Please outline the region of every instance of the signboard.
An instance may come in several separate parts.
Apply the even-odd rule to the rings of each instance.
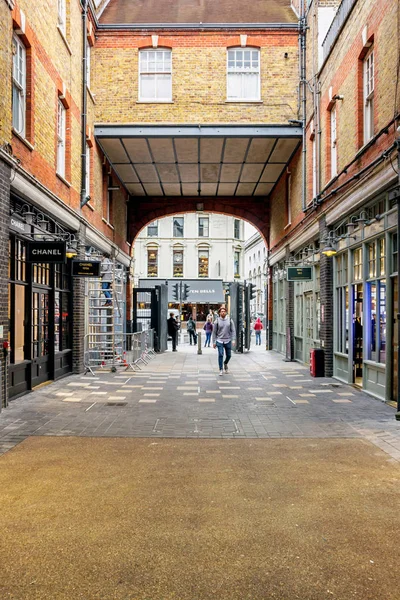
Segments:
[[[313,280],[313,276],[312,267],[287,267],[287,281],[309,281]]]
[[[186,302],[187,303],[221,303],[225,301],[223,289],[223,284],[222,280],[214,280],[205,278],[205,279],[190,280],[184,279],[179,280],[175,279],[167,280],[168,286],[168,302],[175,302],[173,294],[173,285],[182,281],[182,285],[188,284],[189,288],[188,296]],[[153,287],[167,282],[165,279],[141,279],[139,282],[139,287]]]
[[[72,261],[72,275],[82,277],[100,277],[100,269],[101,261],[84,261],[77,259]]]
[[[29,242],[27,249],[27,262],[36,263],[66,263],[66,243],[62,241],[41,241],[39,242]]]
[[[25,234],[30,232],[30,226],[26,223],[22,221],[16,216],[13,213],[10,217],[10,229],[13,231]]]

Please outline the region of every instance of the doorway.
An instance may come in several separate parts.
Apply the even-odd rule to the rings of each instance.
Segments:
[[[353,285],[353,363],[353,382],[362,388],[363,378],[363,286],[361,283]]]
[[[31,382],[32,388],[49,380],[50,376],[49,336],[49,294],[47,290],[33,289],[32,294],[32,313],[31,336],[31,357],[32,361],[31,365],[32,373],[32,377]]]

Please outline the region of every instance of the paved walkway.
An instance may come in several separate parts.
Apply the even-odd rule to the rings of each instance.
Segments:
[[[219,377],[216,351],[211,348],[203,348],[203,355],[197,355],[197,349],[186,344],[178,347],[178,353],[169,351],[152,359],[141,371],[72,376],[43,387],[21,398],[14,400],[0,415],[0,453],[5,452],[29,436],[138,437],[161,438],[365,438],[389,454],[393,459],[400,460],[400,424],[395,421],[395,410],[354,387],[341,384],[335,379],[311,378],[307,369],[299,364],[284,362],[281,356],[273,352],[266,352],[262,346],[254,347],[250,353],[233,354],[229,367],[229,373]]]

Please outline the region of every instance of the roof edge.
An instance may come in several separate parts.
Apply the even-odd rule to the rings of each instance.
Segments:
[[[299,30],[299,22],[291,23],[155,23],[129,24],[123,23],[107,24],[99,23],[97,27],[99,31],[110,30],[130,30],[134,31],[143,30],[209,30],[229,29],[233,30],[242,29],[254,30],[261,29],[269,29],[275,30],[284,29]]]

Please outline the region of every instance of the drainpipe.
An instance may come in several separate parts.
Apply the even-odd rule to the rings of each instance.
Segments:
[[[81,184],[80,203],[81,209],[88,201],[86,194],[86,172],[87,168],[86,161],[86,139],[87,117],[87,20],[88,4],[89,0],[81,0],[82,12],[82,102],[81,125]]]
[[[400,279],[400,205],[400,124],[396,130],[396,138],[395,142],[397,149],[397,162],[398,184],[399,188],[397,191],[397,299],[397,335],[397,405],[396,420],[400,421],[400,312],[399,301]]]
[[[306,79],[306,22],[304,2],[301,2],[301,6],[299,24],[299,62],[301,98],[301,117],[303,134],[302,132],[302,210],[305,211],[306,207],[306,186],[307,176],[306,153],[306,88],[307,84]]]

